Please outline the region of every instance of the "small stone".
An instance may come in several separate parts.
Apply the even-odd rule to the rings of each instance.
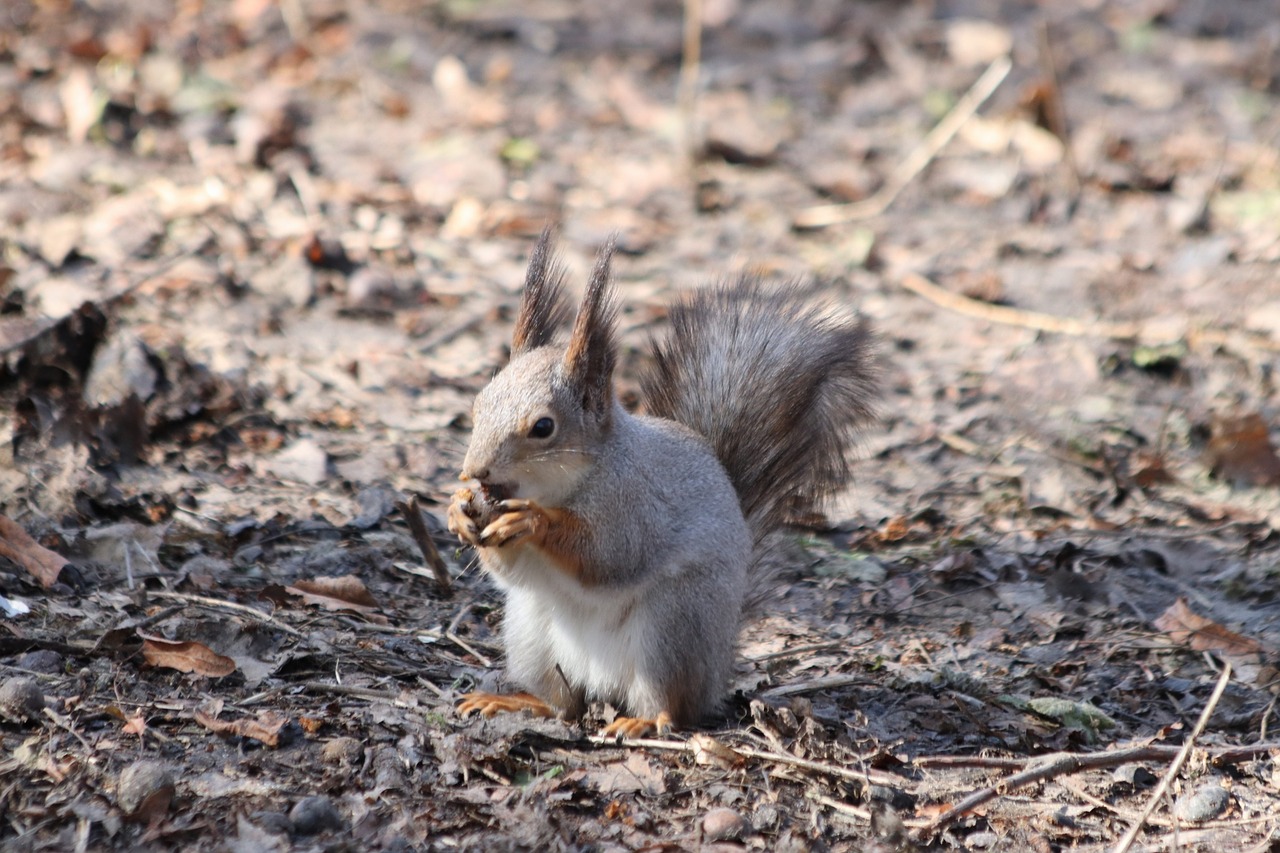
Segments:
[[[62,671],[64,664],[64,657],[51,649],[38,649],[26,653],[19,657],[16,665],[22,669],[47,674],[54,674]]]
[[[1217,782],[1213,782],[1201,786],[1192,792],[1183,795],[1176,800],[1173,811],[1178,820],[1192,822],[1202,822],[1216,818],[1226,809],[1230,801],[1230,793]]]
[[[286,449],[261,462],[261,466],[265,471],[285,480],[290,480],[310,485],[316,485],[325,479],[328,473],[328,458],[326,452],[314,441],[304,438],[296,441]]]
[[[0,717],[13,722],[22,722],[40,717],[45,705],[45,698],[36,680],[26,676],[15,676],[5,681],[0,687]]]
[[[327,797],[318,795],[305,798],[297,803],[289,813],[289,818],[297,834],[305,836],[313,835],[329,830],[340,830],[344,828],[345,822],[332,801]]]
[[[746,822],[734,809],[724,808],[716,808],[706,813],[701,824],[706,842],[713,842],[737,839],[747,826]]]
[[[288,816],[282,813],[273,811],[259,811],[252,814],[252,820],[262,831],[274,835],[289,835],[293,831],[293,826]]]
[[[326,742],[323,747],[322,753],[323,759],[326,763],[352,765],[359,761],[363,755],[363,745],[359,740],[349,737],[338,737]]]
[[[140,760],[125,768],[120,775],[117,787],[117,803],[125,814],[142,821],[150,823],[168,811],[175,792],[175,783],[171,772],[165,764],[150,760]]]

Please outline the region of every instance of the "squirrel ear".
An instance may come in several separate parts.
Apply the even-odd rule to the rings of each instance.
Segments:
[[[513,333],[512,351],[516,353],[550,344],[558,326],[562,324],[567,315],[567,309],[562,299],[565,271],[554,256],[552,227],[548,224],[542,232],[532,252]]]
[[[563,363],[564,372],[573,387],[581,390],[584,408],[606,418],[613,403],[612,376],[616,359],[616,342],[614,337],[617,309],[611,297],[610,284],[611,259],[616,245],[616,234],[601,248],[591,275],[583,301],[577,314]]]

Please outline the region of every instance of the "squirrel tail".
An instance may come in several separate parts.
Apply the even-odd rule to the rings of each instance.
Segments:
[[[649,413],[685,424],[706,438],[729,475],[757,542],[791,517],[815,511],[822,500],[848,484],[851,474],[845,454],[861,427],[871,418],[877,383],[872,334],[864,320],[813,300],[807,289],[795,283],[766,289],[759,279],[749,276],[698,292],[672,309],[670,336],[655,347],[653,366],[642,383]]]

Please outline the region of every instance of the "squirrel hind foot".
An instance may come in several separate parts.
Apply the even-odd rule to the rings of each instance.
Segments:
[[[557,713],[545,702],[529,693],[511,694],[497,694],[485,692],[474,692],[462,695],[462,700],[457,707],[458,714],[465,717],[476,711],[485,718],[490,718],[499,713],[527,711],[538,717],[554,717]]]
[[[661,735],[668,733],[673,729],[673,721],[669,712],[663,711],[653,718],[619,716],[603,730],[602,734],[605,738],[630,739],[640,738],[653,733]]]

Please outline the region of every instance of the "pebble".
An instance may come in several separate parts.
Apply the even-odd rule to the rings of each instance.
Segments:
[[[1203,822],[1217,817],[1225,811],[1230,802],[1230,793],[1217,782],[1212,782],[1203,785],[1191,792],[1184,794],[1175,801],[1173,812],[1179,820],[1190,822]]]
[[[733,809],[725,808],[715,808],[706,813],[702,822],[704,837],[707,842],[712,842],[738,839],[747,825],[745,820]]]
[[[334,804],[328,797],[317,795],[305,798],[297,803],[289,813],[289,818],[297,835],[310,836],[329,830],[341,830],[346,824]]]
[[[7,679],[0,687],[0,717],[15,722],[22,722],[40,717],[45,705],[45,698],[36,680],[27,676],[17,676]]]
[[[148,822],[168,811],[175,792],[175,783],[171,772],[165,764],[151,760],[140,760],[125,768],[121,773],[117,787],[117,802],[122,811],[128,815]]]

